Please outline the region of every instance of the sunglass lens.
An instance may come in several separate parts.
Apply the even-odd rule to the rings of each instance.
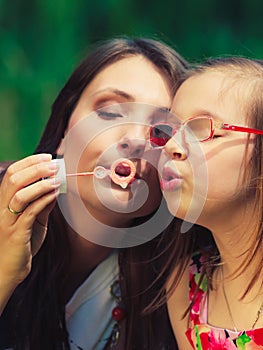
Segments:
[[[172,128],[170,125],[164,124],[158,124],[153,126],[152,127],[150,133],[150,140],[152,147],[160,147],[165,146],[165,144],[169,141],[172,136]]]

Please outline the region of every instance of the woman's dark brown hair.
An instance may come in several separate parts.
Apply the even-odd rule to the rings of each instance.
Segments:
[[[1,349],[6,345],[19,350],[66,350],[70,349],[65,319],[65,303],[63,291],[70,262],[70,249],[64,221],[57,205],[50,215],[47,237],[39,252],[34,258],[31,272],[25,281],[17,288],[6,309],[2,319],[5,330],[0,331],[0,339],[3,339],[4,331],[7,339],[7,344],[0,344]],[[123,58],[137,55],[141,55],[154,64],[170,83],[172,95],[175,92],[178,80],[187,67],[186,61],[172,49],[161,42],[151,39],[123,37],[110,40],[102,43],[91,52],[72,74],[59,94],[52,107],[52,112],[35,153],[45,152],[55,154],[67,127],[69,119],[84,89],[100,71],[109,65]],[[142,319],[141,309],[147,304],[138,295],[145,289],[143,284],[136,288],[137,281],[144,277],[133,273],[140,270],[135,268],[134,260],[140,261],[140,257],[152,255],[152,245],[150,243],[138,248],[124,249],[120,256],[120,260],[123,282],[124,299],[128,310],[126,344],[122,350],[163,349],[176,349],[175,341],[170,331],[161,334],[160,327],[166,320],[167,315],[166,311],[161,311],[162,316],[158,320],[157,327],[152,328],[152,320],[159,315],[154,315],[152,319]],[[153,274],[150,267],[146,274]],[[165,338],[168,333],[171,340]],[[154,329],[158,330],[158,334],[155,334]],[[151,278],[143,282],[150,282]]]

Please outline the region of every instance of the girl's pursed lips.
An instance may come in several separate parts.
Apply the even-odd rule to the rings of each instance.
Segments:
[[[171,191],[175,190],[181,186],[183,180],[181,175],[174,169],[170,166],[165,166],[162,172],[160,181],[161,189],[165,191]]]

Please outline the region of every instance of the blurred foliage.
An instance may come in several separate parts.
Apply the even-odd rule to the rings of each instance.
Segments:
[[[67,1],[63,0],[0,0],[0,156],[0,160],[17,159],[32,153],[42,132],[49,115],[52,102],[75,66],[88,51],[90,45],[99,40],[122,35],[148,36],[163,40],[175,48],[189,60],[199,60],[205,57],[229,54],[239,54],[254,58],[263,58],[262,38],[263,34],[263,6],[261,0],[196,0],[177,1],[173,0],[153,1],[145,0],[102,0],[98,1],[84,0]]]

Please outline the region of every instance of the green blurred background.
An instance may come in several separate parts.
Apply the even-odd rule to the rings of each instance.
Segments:
[[[42,132],[49,115],[52,102],[77,63],[82,59],[93,43],[113,36],[128,35],[145,36],[161,39],[175,48],[188,59],[193,61],[202,59],[208,56],[215,56],[225,54],[239,54],[254,58],[263,58],[263,0],[223,0],[219,1],[203,0],[166,0],[160,1],[138,0],[99,0],[95,1],[83,0],[0,0],[0,160],[18,159],[32,153]]]

